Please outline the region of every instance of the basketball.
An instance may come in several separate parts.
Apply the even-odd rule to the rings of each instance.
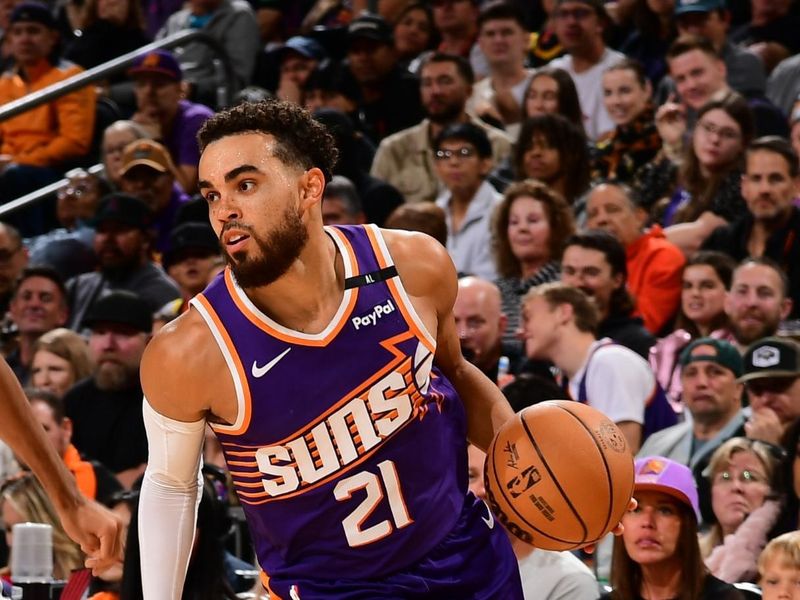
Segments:
[[[484,473],[487,499],[496,517],[512,534],[535,547],[547,550],[571,550],[596,542],[617,526],[625,512],[633,493],[634,479],[633,455],[621,430],[602,413],[582,403],[564,400],[555,400],[540,403],[522,410],[501,428],[488,450]]]

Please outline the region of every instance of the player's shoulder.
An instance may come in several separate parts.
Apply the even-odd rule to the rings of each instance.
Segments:
[[[200,315],[194,310],[189,310],[161,328],[147,346],[142,361],[143,377],[152,372],[168,373],[190,371],[197,366],[201,367],[209,358],[205,356],[207,347],[216,347],[210,331]]]
[[[442,309],[450,307],[455,298],[457,287],[457,274],[451,258],[442,244],[424,233],[385,229],[381,231],[390,254],[400,276],[404,288],[411,297],[435,299],[435,303]]]
[[[210,331],[200,315],[193,308],[166,325],[152,339],[145,350],[141,364],[141,382],[145,396],[154,408],[179,420],[195,420],[198,414],[206,411],[212,406],[214,397],[221,394],[223,388],[218,374],[225,369],[224,359]]]

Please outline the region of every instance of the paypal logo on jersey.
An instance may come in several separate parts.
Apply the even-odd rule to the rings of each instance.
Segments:
[[[351,321],[356,330],[358,330],[362,327],[375,325],[380,318],[395,311],[396,308],[390,299],[383,304],[379,304],[373,307],[372,311],[366,315],[353,317]]]

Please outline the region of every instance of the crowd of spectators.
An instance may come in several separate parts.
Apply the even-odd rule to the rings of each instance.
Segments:
[[[0,345],[43,426],[83,491],[130,518],[147,455],[138,369],[149,338],[181,313],[226,264],[197,189],[198,131],[207,118],[229,103],[275,99],[302,105],[331,131],[340,154],[321,206],[325,225],[370,224],[426,232],[446,246],[461,277],[454,313],[463,353],[501,387],[516,411],[542,400],[567,397],[599,409],[618,425],[635,453],[637,509],[625,516],[626,534],[589,557],[536,551],[514,542],[527,598],[749,598],[800,598],[800,470],[800,37],[800,7],[789,0],[729,4],[724,0],[372,0],[287,2],[279,0],[70,0],[66,1],[8,0],[0,11],[0,106],[131,52],[137,57],[119,71],[0,122],[0,206],[60,180],[58,192],[4,215],[0,227]],[[223,469],[206,468],[199,527],[211,531],[191,565],[185,598],[218,598],[260,587],[247,543],[230,544],[232,505]],[[82,557],[60,529],[44,492],[7,447],[0,446],[0,509],[5,526],[31,519],[54,525],[55,576],[66,579]],[[135,520],[124,568],[93,579],[86,597],[107,600],[140,596]],[[202,31],[215,41],[144,51],[141,47],[182,30]],[[481,451],[470,446],[470,489],[483,495]],[[218,450],[209,436],[206,459],[214,465]]]

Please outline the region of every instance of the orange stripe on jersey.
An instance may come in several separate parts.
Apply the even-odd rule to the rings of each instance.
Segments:
[[[383,269],[389,266],[389,262],[387,261],[382,249],[376,237],[375,232],[371,227],[367,226],[364,229],[367,235],[380,268]]]
[[[239,482],[234,484],[236,487],[251,488],[263,488],[263,483],[259,482],[245,483],[247,482]]]
[[[411,369],[412,358],[403,356],[394,346],[395,343],[411,337],[411,333],[407,332],[386,340],[380,343],[397,356],[387,364],[387,365],[342,397],[342,399],[334,404],[314,421],[306,425],[280,440],[270,445],[282,445],[298,436],[303,432],[310,431],[315,426],[348,402],[370,387],[405,361],[400,370],[402,375]],[[228,447],[236,447],[244,449],[251,448],[258,449],[264,445],[253,446],[238,444],[234,442],[224,441],[222,445]],[[249,456],[254,454],[255,450],[249,454],[237,454],[241,456]],[[230,453],[227,449],[225,453]]]
[[[270,600],[283,600],[270,588],[269,583],[270,578],[262,569],[260,572],[260,577],[263,587],[268,591]]]
[[[208,422],[212,429],[220,431],[229,435],[238,435],[246,431],[249,426],[251,415],[251,396],[245,369],[241,362],[237,351],[226,329],[213,307],[204,295],[201,293],[194,298],[204,307],[216,326],[218,331],[227,350],[233,361],[242,388],[243,400],[243,405],[241,408],[244,412],[241,426],[237,429],[233,431],[225,427],[218,429],[213,422]]]
[[[429,336],[419,329],[417,322],[410,312],[406,302],[398,289],[395,279],[399,279],[399,275],[397,278],[386,279],[386,283],[406,322],[419,340],[430,352],[435,353],[435,347],[430,344]],[[380,268],[385,268],[390,265],[384,254],[384,251],[380,244],[372,227],[366,226],[364,227]]]
[[[257,462],[255,461],[228,461],[227,464],[229,467],[232,466],[253,467],[257,467]]]
[[[259,479],[263,476],[259,471],[251,472],[228,471],[231,477],[240,477],[249,478],[258,477]]]
[[[242,300],[237,291],[230,269],[226,268],[224,274],[224,278],[227,290],[238,309],[252,324],[271,336],[285,342],[298,345],[316,347],[323,347],[327,345],[338,335],[349,320],[358,298],[358,288],[354,288],[344,291],[345,296],[349,298],[347,304],[341,312],[340,319],[324,338],[316,339],[311,339],[294,335],[287,330],[278,330],[257,315]],[[350,276],[360,274],[355,253],[348,239],[340,232],[334,228],[328,228],[327,232],[335,237],[346,251],[342,259],[348,263]]]

